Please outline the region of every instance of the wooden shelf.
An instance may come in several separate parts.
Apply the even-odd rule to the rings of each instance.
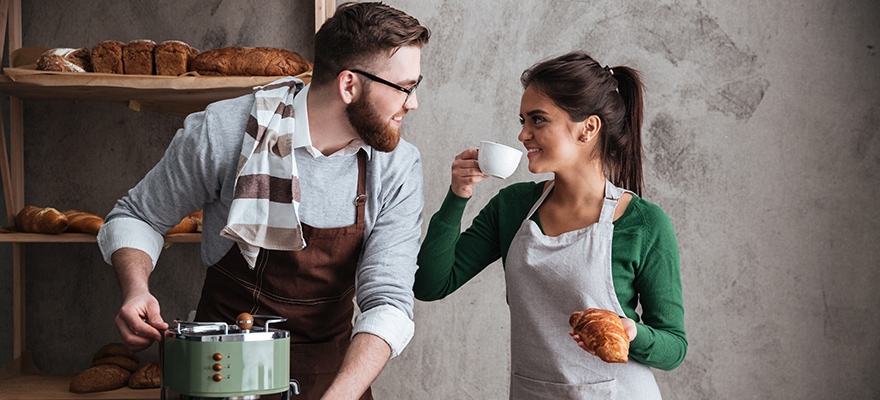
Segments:
[[[137,389],[123,388],[111,391],[82,394],[73,393],[69,391],[69,385],[75,375],[25,374],[0,381],[0,400],[33,400],[90,399],[141,399],[145,400],[160,399],[161,395],[161,389]]]
[[[51,375],[40,372],[34,364],[29,353],[25,352],[22,356],[14,360],[0,370],[0,400],[38,400],[89,399],[136,399],[151,400],[161,398],[161,389],[131,389],[126,387],[111,391],[82,394],[73,393],[69,391],[69,385],[75,375]]]
[[[96,235],[81,233],[45,234],[23,233],[0,233],[0,243],[5,242],[16,243],[14,242],[25,243],[97,243]],[[199,243],[201,240],[201,234],[195,233],[182,233],[169,235],[165,237],[165,243]]]
[[[123,102],[136,111],[147,110],[182,116],[201,110],[214,101],[232,98],[251,93],[254,86],[265,85],[281,77],[232,77],[186,76],[175,77],[161,76],[144,76],[84,73],[45,72],[19,68],[4,68],[4,75],[0,75],[0,92],[26,100],[82,100]],[[296,76],[308,83],[311,77],[311,72]]]

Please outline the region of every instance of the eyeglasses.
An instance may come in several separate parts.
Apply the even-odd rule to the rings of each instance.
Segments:
[[[402,92],[406,94],[406,98],[403,104],[406,105],[409,99],[412,95],[417,89],[421,82],[424,76],[419,76],[417,81],[414,85],[409,88],[406,88],[381,78],[369,73],[360,70],[354,69],[349,69],[349,71],[357,73],[362,75],[373,81],[380,83],[397,90]]]

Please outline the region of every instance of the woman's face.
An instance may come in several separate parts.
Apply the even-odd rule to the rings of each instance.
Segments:
[[[573,122],[565,111],[560,108],[547,96],[535,89],[533,85],[529,85],[522,96],[520,114],[522,129],[518,137],[527,150],[529,172],[536,173],[555,172],[583,166],[588,158],[589,150],[587,144],[579,140],[584,129],[584,122]]]

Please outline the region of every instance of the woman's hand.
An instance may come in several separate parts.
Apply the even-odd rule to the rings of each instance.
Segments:
[[[473,186],[487,177],[479,168],[478,163],[478,148],[469,148],[458,154],[452,164],[452,169],[451,190],[458,196],[464,198],[470,198],[473,194]]]

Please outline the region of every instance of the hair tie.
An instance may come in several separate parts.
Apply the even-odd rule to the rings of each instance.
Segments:
[[[614,75],[613,69],[611,69],[607,64],[604,68],[604,70],[612,75]]]

